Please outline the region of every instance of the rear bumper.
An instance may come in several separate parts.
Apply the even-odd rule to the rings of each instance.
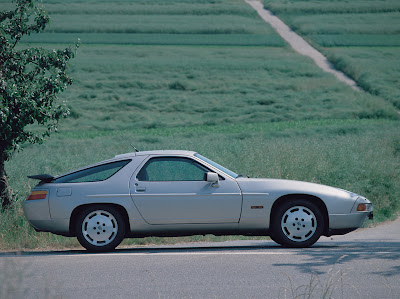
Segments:
[[[36,231],[43,232],[49,232],[62,235],[69,235],[69,219],[52,219],[50,216],[48,201],[46,198],[42,200],[38,200],[24,201],[22,205],[24,212],[26,218],[30,224]]]
[[[65,236],[69,236],[70,235],[69,228],[69,219],[46,220],[31,220],[27,219],[30,224],[36,231],[41,232],[50,232],[56,234]]]

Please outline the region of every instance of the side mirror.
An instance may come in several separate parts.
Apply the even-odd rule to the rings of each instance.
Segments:
[[[219,177],[217,173],[211,172],[207,172],[206,181],[210,183],[211,183],[212,188],[213,187],[217,187],[221,186],[219,184]]]

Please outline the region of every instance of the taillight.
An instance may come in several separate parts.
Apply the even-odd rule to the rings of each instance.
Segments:
[[[28,198],[25,200],[32,200],[45,199],[47,195],[47,191],[32,191]]]

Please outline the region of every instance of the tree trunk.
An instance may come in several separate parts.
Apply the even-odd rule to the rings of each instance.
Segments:
[[[0,196],[1,208],[2,210],[7,209],[10,205],[12,201],[12,194],[5,169],[5,160],[3,156],[4,155],[0,155]]]

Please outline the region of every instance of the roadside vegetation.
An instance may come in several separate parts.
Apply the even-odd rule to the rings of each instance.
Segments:
[[[342,62],[344,67],[353,68],[366,78],[365,72],[373,76],[370,83],[378,92],[357,92],[317,68],[312,61],[300,56],[290,49],[270,27],[243,1],[168,1],[168,5],[161,1],[104,1],[76,0],[69,2],[50,0],[42,2],[52,20],[47,33],[30,36],[25,42],[50,49],[60,44],[81,41],[81,46],[68,72],[75,82],[62,96],[71,110],[70,117],[60,122],[60,132],[52,136],[42,145],[27,145],[6,164],[11,185],[18,200],[12,208],[0,214],[0,250],[63,248],[79,245],[75,239],[34,232],[24,218],[20,204],[36,182],[26,179],[27,175],[42,173],[58,174],[133,150],[131,144],[140,150],[163,149],[187,149],[196,151],[244,175],[302,180],[330,185],[362,194],[374,202],[376,221],[390,219],[400,208],[400,152],[399,115],[394,105],[399,83],[385,79],[384,65],[398,75],[395,47],[377,48],[323,47]],[[174,242],[178,239],[158,238],[124,240],[124,244],[136,244]],[[303,13],[300,8],[291,12],[282,12],[285,21]],[[198,236],[179,240],[192,241],[225,239]],[[383,53],[367,64],[370,53]],[[385,97],[379,82],[388,86]],[[330,2],[318,1],[317,9]],[[397,3],[386,1],[388,8]],[[97,26],[85,26],[86,21]],[[9,0],[0,0],[1,5]],[[377,71],[382,66],[381,76]]]

